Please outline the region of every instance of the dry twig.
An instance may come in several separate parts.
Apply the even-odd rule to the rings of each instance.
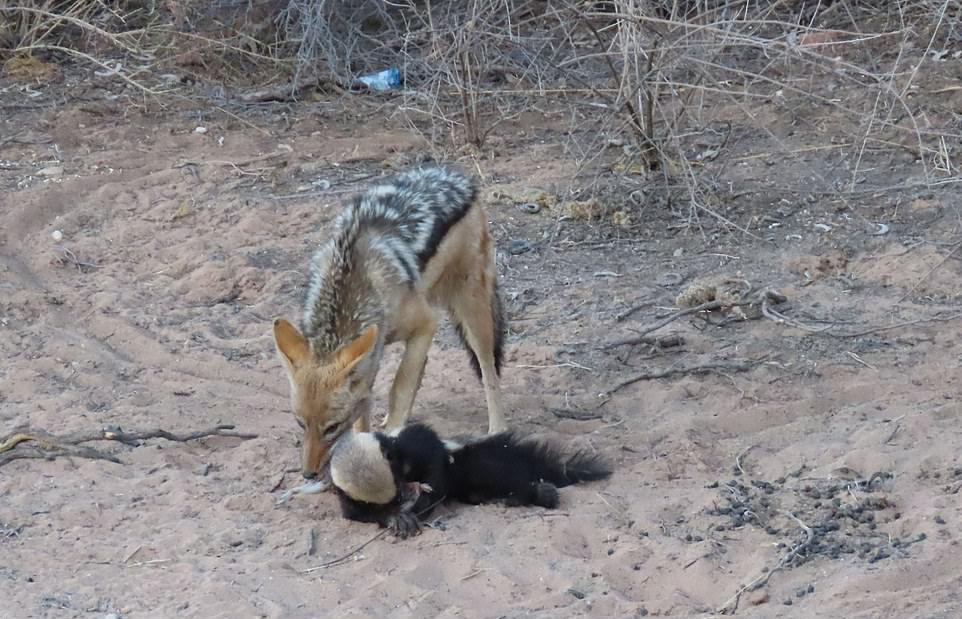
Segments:
[[[62,245],[58,245],[56,248],[61,254],[57,256],[57,260],[62,264],[71,264],[80,272],[84,272],[85,269],[95,269],[99,268],[98,265],[80,260],[73,251]]]
[[[814,530],[790,512],[784,514],[795,521],[803,530],[806,534],[806,540],[796,545],[780,559],[777,565],[766,573],[757,578],[737,591],[735,595],[723,604],[716,612],[723,614],[733,614],[737,609],[740,598],[742,594],[756,590],[766,585],[774,574],[787,566],[811,545],[814,540]]]
[[[344,554],[336,558],[313,567],[302,570],[302,574],[310,573],[338,565],[348,560],[356,554],[375,541],[392,531],[390,528],[384,528],[366,541]],[[442,497],[427,507],[418,514],[419,517],[427,513],[446,499],[443,495]]]
[[[962,242],[957,242],[950,252],[940,261],[932,267],[897,301],[897,303],[901,303],[915,292],[931,275],[948,261],[962,246]]]
[[[646,335],[664,327],[672,322],[689,315],[696,314],[700,312],[709,311],[738,306],[748,305],[750,302],[744,302],[732,304],[720,301],[711,301],[697,306],[680,310],[636,332],[636,335],[630,338],[608,343],[597,348],[600,351],[606,351],[617,347],[642,343],[654,343],[651,338],[646,337]]]
[[[621,389],[640,381],[657,379],[680,374],[701,374],[716,371],[726,371],[739,372],[748,371],[760,363],[763,359],[754,360],[748,359],[730,360],[714,361],[688,366],[672,366],[662,370],[648,371],[638,374],[617,384],[606,392],[609,396]]]
[[[679,319],[690,315],[718,310],[758,305],[760,298],[763,309],[769,302],[780,303],[786,302],[787,298],[777,291],[770,289],[763,289],[751,299],[740,301],[734,301],[712,300],[693,307],[686,308],[678,311],[635,332],[633,337],[604,344],[595,350],[604,351],[623,346],[641,344],[640,343],[666,345],[660,340],[654,340],[647,335]]]
[[[242,102],[247,103],[278,101],[287,101],[295,99],[300,92],[308,88],[319,86],[323,84],[328,84],[340,91],[345,89],[336,79],[315,75],[298,79],[288,83],[269,87],[243,94],[239,98]]]
[[[390,532],[390,528],[384,528],[376,534],[363,543],[344,554],[336,558],[313,567],[301,571],[305,574],[321,570],[338,565],[348,560],[356,554],[372,543]]]
[[[78,433],[59,436],[36,430],[28,430],[15,432],[0,440],[0,466],[17,459],[50,459],[73,456],[91,459],[99,459],[117,463],[121,463],[116,457],[82,445],[84,443],[99,441],[114,441],[137,447],[141,441],[156,438],[161,438],[175,442],[186,442],[206,437],[219,436],[239,438],[243,440],[257,438],[256,434],[233,432],[235,426],[223,424],[206,430],[177,434],[161,429],[127,432],[114,428],[107,427],[96,433]]]

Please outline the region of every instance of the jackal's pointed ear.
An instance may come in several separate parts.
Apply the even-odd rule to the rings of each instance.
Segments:
[[[372,325],[354,340],[337,351],[334,356],[333,366],[337,375],[344,376],[354,368],[374,346],[377,340],[378,328],[376,325]]]
[[[277,350],[287,365],[291,368],[301,365],[310,358],[310,347],[306,340],[291,323],[284,319],[276,318],[273,324],[274,339]]]

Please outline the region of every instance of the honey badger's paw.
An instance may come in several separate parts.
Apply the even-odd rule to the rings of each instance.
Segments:
[[[420,524],[416,516],[411,513],[403,511],[392,517],[388,524],[388,526],[394,536],[400,539],[405,539],[411,536],[419,535],[420,531]]]

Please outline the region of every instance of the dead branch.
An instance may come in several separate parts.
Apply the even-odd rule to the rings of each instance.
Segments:
[[[962,311],[945,316],[939,316],[919,319],[897,323],[891,325],[869,328],[862,331],[847,333],[829,334],[835,337],[842,338],[853,338],[902,328],[921,324],[946,322],[960,318],[962,318]]]
[[[814,540],[814,530],[790,512],[784,514],[795,521],[803,530],[806,534],[806,540],[796,545],[780,559],[777,565],[765,574],[757,578],[737,591],[735,595],[727,601],[716,611],[720,614],[732,614],[736,611],[740,598],[743,593],[754,591],[766,585],[774,574],[783,569],[810,546]]]
[[[41,430],[25,430],[15,432],[0,440],[0,466],[17,459],[50,459],[75,456],[84,458],[105,460],[116,463],[121,461],[114,456],[81,444],[96,441],[117,441],[135,447],[140,445],[142,441],[155,438],[161,438],[174,442],[186,442],[206,437],[219,436],[239,438],[243,440],[258,438],[256,434],[233,432],[235,426],[224,424],[210,429],[178,434],[161,429],[154,429],[131,432],[125,432],[119,428],[106,427],[95,433],[78,433],[59,436],[50,434]]]
[[[825,327],[813,327],[792,319],[774,310],[764,302],[762,308],[763,314],[772,321],[781,324],[786,324],[811,334],[821,334],[841,339],[855,338],[921,324],[945,322],[962,318],[962,311],[944,316],[938,316],[901,322],[890,325],[871,327],[860,331],[836,333],[828,331],[836,325],[832,324]]]
[[[234,432],[235,425],[222,424],[209,429],[179,434],[175,434],[162,429],[155,429],[133,432],[124,432],[119,429],[103,429],[99,435],[87,435],[79,434],[74,436],[74,442],[79,443],[100,440],[112,440],[134,445],[139,441],[155,438],[161,438],[174,442],[185,442],[213,436],[233,437],[245,440],[257,438],[257,434],[250,433]]]
[[[15,460],[26,459],[41,459],[52,460],[57,457],[74,457],[98,460],[103,460],[119,464],[120,460],[111,455],[86,446],[74,446],[66,445],[56,446],[52,449],[48,450],[32,444],[24,444],[24,446],[15,450],[7,451],[0,449],[0,466]]]
[[[627,309],[615,317],[615,322],[622,322],[636,312],[653,304],[657,300],[653,297],[649,297]]]
[[[906,292],[903,296],[899,298],[898,303],[902,302],[917,291],[920,286],[937,270],[943,266],[962,246],[962,242],[956,242],[950,252],[940,261],[932,267],[914,284],[910,290]]]
[[[651,338],[645,338],[646,335],[663,327],[683,317],[705,311],[711,311],[726,308],[748,305],[750,302],[732,303],[728,303],[716,300],[701,304],[697,306],[680,310],[638,331],[634,337],[609,343],[597,348],[598,351],[605,351],[614,348],[626,345],[633,345],[641,343],[650,343]]]
[[[811,327],[790,318],[769,307],[767,299],[762,304],[762,314],[770,320],[778,324],[786,324],[806,332],[813,333],[819,333],[827,331],[832,325],[821,327]]]
[[[680,310],[636,332],[635,336],[603,345],[595,350],[604,351],[625,345],[648,344],[655,344],[665,347],[675,346],[681,343],[668,342],[666,337],[654,340],[647,335],[683,317],[703,312],[732,309],[737,307],[756,306],[761,305],[764,313],[764,309],[769,303],[780,304],[787,301],[787,297],[774,289],[766,288],[752,295],[752,298],[741,301],[715,299],[696,306]],[[744,292],[743,297],[748,295],[751,291],[751,286],[749,283],[748,291]]]
[[[632,101],[632,96],[625,96],[621,103],[626,113],[629,123],[639,139],[640,145],[644,151],[654,150],[655,148],[651,125],[646,126],[641,114],[635,107]],[[600,49],[609,49],[598,30],[591,22],[583,11],[568,4],[568,8],[574,13],[574,18],[584,25],[591,34]],[[610,56],[606,54],[602,57],[607,66],[610,76],[616,84],[620,81],[619,74]],[[653,60],[653,54],[650,50],[646,55],[648,59],[648,73],[642,79],[642,85],[651,75]],[[646,118],[649,111],[645,109]]]
[[[64,246],[59,245],[55,248],[61,253],[56,258],[59,263],[64,264],[71,264],[80,272],[84,272],[84,269],[96,269],[100,267],[95,264],[82,261],[71,250]]]
[[[680,336],[674,335],[662,337],[653,337],[642,335],[611,343],[595,350],[603,351],[625,345],[633,345],[644,344],[661,348],[672,348],[680,346],[684,344],[684,339]]]
[[[652,380],[680,374],[701,374],[716,371],[744,372],[752,369],[765,358],[757,360],[746,359],[740,360],[729,360],[715,361],[689,366],[674,366],[661,370],[643,372],[623,381],[607,391],[608,396],[625,387],[644,380]]]
[[[340,91],[346,90],[335,80],[329,77],[314,76],[300,78],[291,82],[243,94],[238,98],[245,103],[256,103],[274,101],[289,101],[296,98],[299,93],[308,88],[315,87],[325,84],[329,85]]]
[[[743,476],[747,477],[747,474],[742,466],[741,462],[741,458],[745,456],[750,451],[758,445],[751,445],[738,454],[736,456],[735,460],[736,466],[738,470]]]
[[[601,419],[604,418],[602,414],[563,408],[552,408],[548,411],[557,417],[563,419],[569,419],[577,421],[588,421]]]

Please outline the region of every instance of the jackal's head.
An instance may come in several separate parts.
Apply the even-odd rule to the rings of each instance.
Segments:
[[[307,339],[287,320],[275,319],[273,329],[276,348],[286,368],[291,387],[291,403],[296,420],[303,430],[302,473],[308,479],[316,477],[327,460],[332,446],[343,433],[349,430],[367,403],[362,401],[369,397],[370,382],[354,372],[358,365],[373,348],[377,338],[377,326],[371,326],[353,341],[343,346],[325,359],[320,359],[315,356]]]

